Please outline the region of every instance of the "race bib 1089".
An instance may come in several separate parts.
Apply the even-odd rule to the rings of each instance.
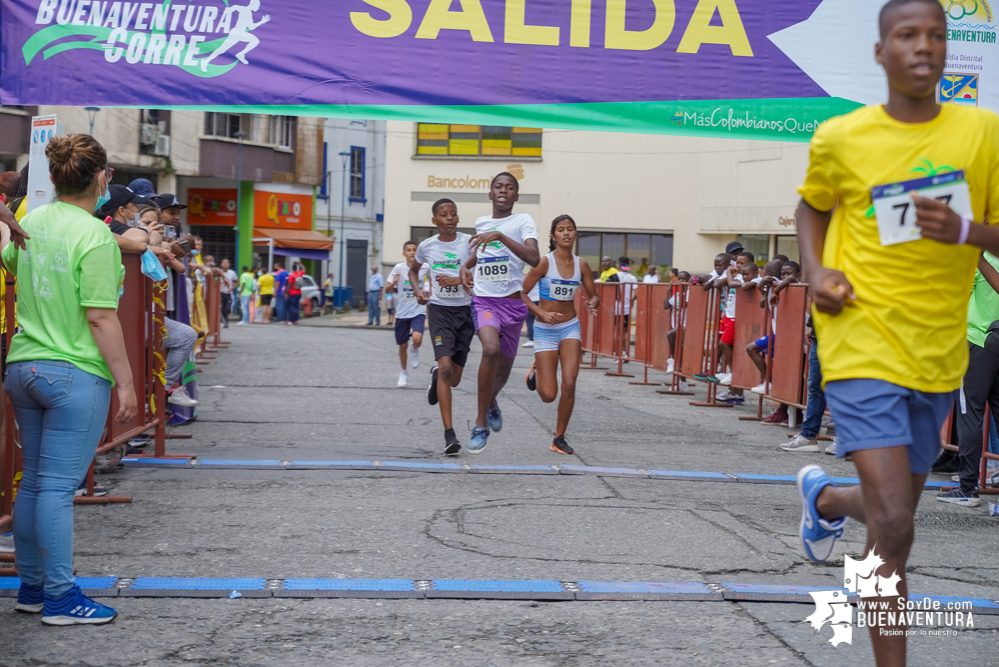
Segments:
[[[480,281],[506,281],[510,276],[510,262],[508,256],[500,256],[496,257],[486,257],[478,259],[477,272],[477,279]]]
[[[911,194],[915,192],[924,197],[944,202],[960,216],[974,219],[970,199],[970,194],[964,171],[950,173],[874,187],[871,191],[879,233],[880,241],[883,246],[898,244],[920,239],[922,234],[916,224],[916,207]]]

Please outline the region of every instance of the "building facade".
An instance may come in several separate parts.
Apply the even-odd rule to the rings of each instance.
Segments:
[[[487,195],[492,176],[507,170],[521,180],[521,196],[515,210],[528,213],[537,221],[545,250],[550,222],[559,214],[569,214],[576,220],[580,231],[578,253],[596,267],[602,255],[630,257],[643,274],[647,265],[709,272],[713,257],[735,238],[763,259],[780,252],[797,259],[794,218],[798,197],[796,190],[807,168],[808,144],[777,143],[654,135],[460,125],[423,124],[396,121],[388,122],[385,227],[385,270],[397,262],[407,239],[419,241],[435,233],[431,221],[431,204],[444,196],[457,202],[463,231],[472,231],[475,219],[492,211]]]
[[[328,264],[324,267],[323,276],[332,271],[335,285],[353,288],[353,303],[355,307],[363,303],[370,269],[380,264],[383,248],[382,236],[385,202],[386,122],[349,119],[326,119],[324,123],[323,168],[324,179],[317,191],[317,212],[315,230],[336,240]]]

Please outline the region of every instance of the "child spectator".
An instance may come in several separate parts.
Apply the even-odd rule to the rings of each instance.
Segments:
[[[766,365],[765,356],[769,347],[769,355],[773,356],[774,335],[776,331],[776,310],[774,305],[771,320],[771,333],[754,341],[747,346],[746,351],[750,358],[759,370],[761,374],[761,384],[753,387],[751,391],[758,394],[764,394],[766,390]],[[775,285],[779,285],[781,281],[780,277],[784,266],[781,261],[775,259],[767,263],[763,269],[763,276],[759,285],[761,293],[760,308],[767,308],[767,304],[775,292]]]
[[[758,269],[755,263],[755,257],[751,252],[743,251],[736,256],[736,265],[727,269],[724,276],[714,283],[725,291],[725,302],[720,328],[720,349],[723,360],[723,372],[709,379],[726,386],[730,385],[732,379],[733,349],[735,334],[736,300],[736,289],[744,285],[745,276],[749,275],[753,286],[746,289],[754,289],[759,280]],[[742,389],[732,389],[721,394],[716,398],[720,401],[740,406],[744,401]]]

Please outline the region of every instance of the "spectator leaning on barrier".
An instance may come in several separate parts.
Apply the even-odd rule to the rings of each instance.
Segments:
[[[766,390],[766,355],[769,348],[771,358],[773,354],[773,343],[775,339],[776,325],[776,304],[774,303],[771,320],[771,333],[764,336],[754,341],[747,346],[746,351],[750,359],[761,373],[761,384],[753,387],[752,392],[760,394],[764,394]],[[780,260],[774,259],[767,263],[763,268],[759,285],[761,296],[759,307],[766,310],[768,302],[774,293],[775,286],[780,284],[783,264]]]
[[[124,185],[110,185],[109,190],[110,199],[94,215],[107,222],[120,249],[127,252],[143,252],[153,246],[158,246],[162,239],[158,231],[149,232],[141,227],[140,207],[144,208],[154,206],[152,201],[138,196]]]
[[[607,282],[610,277],[618,273],[618,269],[614,265],[613,261],[610,256],[603,256],[601,260],[601,272],[597,282]]]
[[[656,284],[660,282],[660,278],[657,267],[653,266],[649,266],[647,272],[642,281],[643,283],[648,284]]]
[[[116,383],[119,408],[115,421],[128,424],[139,410],[117,309],[124,274],[120,251],[108,227],[93,217],[93,212],[109,198],[106,150],[90,136],[53,137],[45,149],[58,201],[35,210],[24,218],[27,232],[45,230],[23,250],[11,241],[10,227],[0,225],[0,244],[4,266],[33,289],[20,291],[18,319],[23,331],[14,336],[8,353],[6,386],[20,430],[24,472],[14,510],[16,561],[21,582],[16,609],[31,613],[43,612],[42,623],[57,625],[109,623],[118,612],[86,597],[74,582],[72,555],[74,495],[93,458],[108,416],[112,384]]]
[[[670,355],[667,364],[667,372],[670,373],[674,372],[675,366],[675,348],[677,333],[681,327],[685,327],[686,321],[686,302],[690,297],[684,298],[683,309],[683,320],[680,322],[667,333],[667,340],[669,345]],[[677,288],[671,288],[671,292],[664,301],[663,308],[667,310],[671,310],[678,307],[678,295],[688,293],[677,291]],[[692,278],[689,272],[685,271],[679,271],[673,276],[677,279],[677,283],[690,283]],[[679,384],[681,391],[687,391],[687,385],[685,380],[681,379]]]
[[[175,195],[170,193],[164,193],[150,199],[161,209],[161,221],[163,225],[168,225],[174,228],[175,237],[180,238],[184,236],[181,225],[180,218],[180,214],[181,210],[186,209],[186,205],[181,204]]]
[[[986,348],[990,327],[999,317],[999,259],[985,251],[980,257],[968,306],[967,335],[969,354],[969,362],[962,384],[956,419],[959,451],[958,455],[960,488],[936,495],[939,501],[970,507],[978,507],[981,503],[978,491],[978,479],[981,456],[985,405],[988,403],[993,414],[999,415],[999,355]]]
[[[614,314],[622,316],[621,323],[622,348],[625,359],[630,358],[631,333],[630,322],[633,302],[637,297],[636,289],[626,285],[618,296]],[[606,283],[617,283],[634,284],[638,282],[637,278],[631,274],[630,258],[621,256],[619,260],[619,266],[617,272],[608,276]]]

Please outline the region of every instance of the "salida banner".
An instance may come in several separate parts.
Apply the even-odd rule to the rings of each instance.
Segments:
[[[885,81],[873,58],[880,0],[325,0],[164,0],[158,3],[85,0],[0,0],[1,61],[0,104],[22,105],[128,106],[411,120],[452,123],[606,130],[807,141],[818,124],[831,116],[885,99]],[[996,27],[989,0],[941,0],[949,19],[950,61],[939,95],[942,101],[999,108],[999,86],[995,87]]]

